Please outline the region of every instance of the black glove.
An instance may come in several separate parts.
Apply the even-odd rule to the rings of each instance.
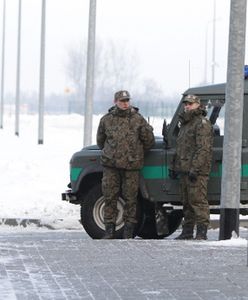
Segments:
[[[195,183],[197,180],[197,174],[193,172],[190,171],[188,175],[189,179],[192,183]]]
[[[178,174],[175,170],[169,169],[169,177],[174,180],[177,179],[178,175]]]

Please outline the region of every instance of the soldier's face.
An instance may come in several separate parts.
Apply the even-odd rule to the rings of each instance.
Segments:
[[[185,101],[184,106],[185,111],[188,111],[196,109],[200,106],[200,104],[196,102],[190,103],[192,102],[186,102]]]
[[[115,102],[119,109],[124,110],[128,109],[130,105],[129,99],[124,99],[120,100],[116,100]]]

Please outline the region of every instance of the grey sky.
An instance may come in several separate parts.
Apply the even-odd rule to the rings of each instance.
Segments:
[[[207,66],[207,80],[211,82],[212,39],[213,13],[213,0],[97,0],[97,19],[96,32],[97,36],[104,40],[110,39],[116,42],[126,43],[129,49],[133,50],[139,57],[139,72],[141,77],[154,79],[166,94],[181,94],[189,85],[194,86],[204,81],[205,70]],[[77,47],[81,41],[87,37],[89,0],[47,0],[46,45],[46,93],[54,92],[63,93],[65,88],[70,85],[64,73],[67,50],[72,46]],[[37,91],[39,84],[39,62],[40,40],[41,6],[41,0],[22,0],[22,42],[21,75],[21,91]],[[225,81],[227,59],[230,0],[216,0],[216,56],[215,83]],[[5,67],[6,73],[6,92],[15,92],[16,64],[17,18],[18,0],[6,0],[6,62]],[[204,62],[207,49],[207,64]],[[1,0],[1,15],[3,0]],[[0,27],[2,34],[2,23]]]

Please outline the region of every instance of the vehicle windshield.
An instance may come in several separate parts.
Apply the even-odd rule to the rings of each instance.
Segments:
[[[218,96],[207,95],[205,96],[200,96],[201,98],[201,104],[206,107],[207,113],[207,117],[210,121],[213,126],[215,136],[224,136],[224,127],[225,105],[224,95]],[[176,138],[177,137],[179,132],[180,127],[180,123],[177,117],[177,121],[176,123],[174,128],[173,126],[173,134]],[[183,103],[181,103],[181,105],[178,111],[176,112],[178,113],[182,112],[184,108]]]
[[[225,107],[224,103],[225,103],[223,99],[210,99],[207,101],[206,102],[207,116],[211,122],[214,128],[216,135],[220,135],[223,136],[224,134],[224,121]]]

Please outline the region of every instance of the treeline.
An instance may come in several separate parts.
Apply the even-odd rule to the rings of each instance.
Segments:
[[[173,115],[180,99],[176,99],[168,97],[161,98],[150,95],[149,97],[145,94],[138,93],[132,95],[132,105],[138,107],[141,113],[145,116],[169,117]],[[45,97],[44,110],[46,114],[70,114],[74,113],[84,115],[85,98],[84,95],[77,95],[72,93],[70,94],[52,94]],[[98,92],[94,98],[93,110],[94,114],[105,114],[113,104],[113,94],[110,92],[105,94]],[[33,114],[38,113],[38,94],[35,93],[29,94],[22,93],[20,99],[20,109],[21,113],[28,113]],[[10,95],[6,95],[6,99],[5,103],[13,113],[15,107],[15,100],[14,96],[9,94]]]

